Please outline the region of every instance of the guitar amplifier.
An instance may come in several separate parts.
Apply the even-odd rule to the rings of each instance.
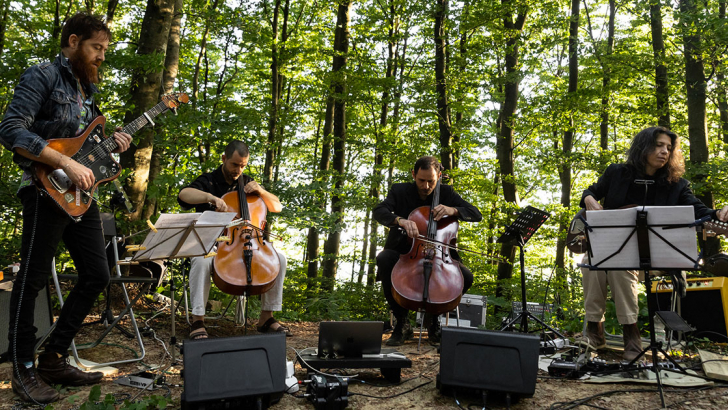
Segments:
[[[52,325],[53,317],[50,300],[50,293],[47,285],[38,294],[35,303],[35,311],[34,324],[37,328],[36,337],[38,339],[45,335]],[[9,345],[8,335],[10,323],[9,322],[9,309],[12,286],[3,286],[0,292],[0,363],[9,359],[8,355]],[[11,279],[3,280],[3,284],[13,283],[15,277],[11,277]]]
[[[696,329],[695,336],[700,337],[706,337],[712,341],[721,342],[728,342],[728,278],[722,277],[714,277],[710,278],[691,278],[687,279],[686,297],[679,299],[679,313],[682,318]],[[652,291],[651,298],[657,296],[658,310],[669,310],[672,291],[672,285],[671,281],[652,282]]]
[[[458,306],[460,318],[460,322],[459,327],[472,328],[477,328],[480,326],[485,326],[486,320],[487,300],[487,296],[476,295],[472,294],[463,294]],[[446,315],[442,314],[439,318],[441,326],[458,326],[457,315],[457,311],[453,310]],[[420,324],[423,316],[423,312],[418,312],[416,316],[417,323]]]

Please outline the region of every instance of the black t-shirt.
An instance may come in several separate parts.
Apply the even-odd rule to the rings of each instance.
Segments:
[[[238,186],[238,181],[234,181],[232,184],[228,184],[223,176],[222,165],[212,172],[202,174],[191,183],[184,188],[192,188],[212,194],[216,197],[220,198],[227,193],[232,191],[236,191]],[[178,202],[184,210],[194,208],[196,212],[204,212],[212,209],[209,203],[205,202],[200,204],[190,204],[183,201],[178,197]],[[247,175],[242,175],[243,181],[243,186],[254,180]]]

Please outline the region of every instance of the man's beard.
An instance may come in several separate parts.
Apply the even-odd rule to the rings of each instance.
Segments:
[[[79,48],[70,56],[69,61],[74,74],[85,87],[91,83],[98,83],[99,81],[98,67],[90,62],[87,62],[88,58],[86,54],[83,52],[83,48],[79,46]]]
[[[233,181],[237,181],[237,180],[240,176],[239,174],[237,178],[231,173],[223,166],[222,169],[223,173],[226,178],[231,180]]]

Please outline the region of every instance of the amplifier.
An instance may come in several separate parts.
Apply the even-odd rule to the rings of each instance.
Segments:
[[[463,294],[458,306],[460,317],[460,323],[459,327],[472,328],[476,328],[480,326],[485,326],[486,320],[487,300],[487,296],[468,294]],[[441,326],[458,326],[456,310],[453,310],[446,315],[440,315]],[[417,324],[421,323],[422,317],[422,312],[417,312]]]
[[[687,293],[685,298],[681,298],[678,303],[680,316],[691,325],[697,329],[695,333],[698,337],[704,337],[717,342],[728,342],[728,278],[722,277],[715,277],[711,278],[687,278]],[[654,281],[652,285],[652,297],[657,296],[658,310],[670,310],[670,303],[672,292],[672,281]]]
[[[53,317],[50,300],[50,293],[47,285],[38,294],[35,303],[35,312],[34,324],[37,329],[35,338],[39,339],[45,335],[52,325]],[[9,323],[9,313],[10,299],[12,286],[3,286],[4,290],[0,290],[0,362],[8,360],[9,340],[8,341]],[[1,281],[5,285],[14,281],[14,276],[11,279]]]

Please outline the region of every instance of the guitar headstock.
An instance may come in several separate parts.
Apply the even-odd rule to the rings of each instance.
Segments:
[[[185,93],[173,93],[162,96],[162,100],[167,107],[168,108],[174,111],[182,104],[187,104],[189,101],[189,96]]]
[[[703,229],[704,233],[708,236],[724,235],[728,235],[728,222],[723,222],[715,220],[711,220],[703,224]]]

